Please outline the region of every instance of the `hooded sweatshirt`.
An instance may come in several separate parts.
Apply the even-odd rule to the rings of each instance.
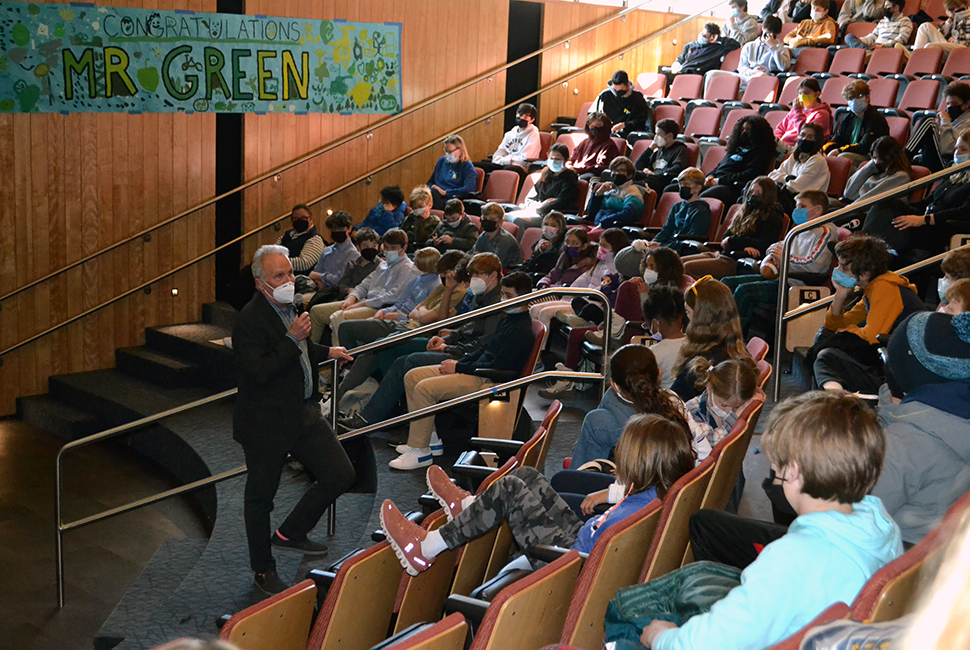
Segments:
[[[799,104],[794,106],[778,125],[774,129],[774,134],[787,145],[794,146],[802,126],[807,122],[812,122],[818,124],[823,128],[824,136],[826,140],[831,137],[833,115],[831,107],[826,103],[819,102],[807,110]]]
[[[888,512],[900,527],[903,541],[916,544],[938,523],[952,504],[970,489],[970,400],[970,382],[951,382],[928,386],[909,393],[900,405],[891,403],[888,386],[881,387],[878,411],[886,435],[887,447],[882,471],[872,494],[882,499]]]
[[[916,287],[903,277],[889,271],[873,279],[864,289],[862,298],[851,309],[840,316],[834,315],[830,306],[825,316],[824,328],[834,331],[846,331],[854,334],[874,345],[878,343],[877,336],[891,333],[898,323],[914,312],[923,310],[925,307],[916,292]]]
[[[683,650],[715,647],[721,650],[762,650],[793,634],[835,601],[851,603],[867,580],[880,568],[903,554],[899,530],[878,498],[867,496],[853,506],[853,513],[846,515],[835,511],[815,512],[798,516],[783,537],[766,546],[757,559],[742,572],[740,585],[713,606],[708,613],[693,617],[681,627],[665,631],[658,636],[653,646],[656,650]]]

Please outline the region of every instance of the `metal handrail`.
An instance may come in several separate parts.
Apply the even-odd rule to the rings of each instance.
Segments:
[[[145,506],[244,474],[248,469],[244,466],[130,502],[93,515],[65,523],[62,514],[63,492],[62,477],[63,455],[70,450],[125,435],[169,417],[220,401],[237,394],[238,390],[234,388],[176,407],[67,443],[59,449],[55,461],[55,546],[58,607],[64,608],[64,569],[63,536],[67,531],[82,527],[138,509]],[[356,437],[387,426],[406,422],[492,395],[496,395],[544,379],[555,378],[600,381],[601,393],[606,391],[609,357],[609,337],[604,337],[602,373],[586,373],[563,371],[549,371],[530,375],[490,387],[338,436],[342,440]],[[501,302],[354,348],[350,354],[360,354],[393,346],[402,341],[451,325],[469,321],[476,318],[533,302],[538,298],[555,295],[585,295],[604,304],[604,331],[611,332],[612,314],[608,299],[603,293],[593,289],[561,287],[544,289],[530,294]],[[337,430],[336,418],[339,399],[338,381],[334,381],[331,400],[330,419],[333,430]],[[337,376],[338,361],[330,358],[319,365],[331,365],[335,380]]]
[[[831,296],[801,306],[789,312],[787,306],[790,254],[793,241],[801,233],[833,222],[847,214],[869,207],[884,200],[910,194],[915,189],[962,171],[970,171],[970,163],[963,163],[912,181],[907,184],[855,202],[800,225],[796,225],[790,229],[783,240],[778,280],[779,280],[774,342],[774,366],[779,369],[781,361],[781,350],[784,343],[784,331],[782,325],[787,321],[819,309],[831,303],[835,296]],[[896,271],[900,275],[937,263],[946,255],[941,254]],[[778,401],[780,394],[781,372],[776,372],[773,381],[773,400]]]
[[[5,349],[0,351],[0,364],[2,357],[28,344],[71,324],[144,289],[159,281],[171,276],[285,219],[289,216],[287,212],[179,266],[159,275],[83,312],[57,324]],[[496,109],[451,131],[458,132],[471,127],[511,107],[516,106],[533,95],[545,92],[561,84],[630,50],[634,49],[679,27],[725,3],[728,0],[720,0],[705,9],[657,31],[647,35],[622,48],[584,65],[556,81]],[[437,144],[442,140],[440,136],[354,179],[343,184],[308,202],[307,205],[314,205],[428,148]]]
[[[395,114],[383,118],[372,124],[347,134],[319,148],[258,176],[233,189],[208,199],[169,218],[142,230],[30,282],[0,297],[0,302],[9,299],[64,272],[90,261],[122,246],[144,237],[161,228],[212,205],[223,199],[243,191],[275,176],[379,129],[494,76],[516,65],[555,48],[639,9],[657,0],[644,0],[639,3],[623,9],[517,59],[487,71],[453,88],[434,95]]]

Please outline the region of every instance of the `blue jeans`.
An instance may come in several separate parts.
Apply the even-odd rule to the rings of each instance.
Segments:
[[[571,468],[577,468],[589,461],[601,458],[607,458],[619,440],[627,420],[636,413],[632,405],[622,401],[610,387],[604,395],[597,409],[589,412],[584,419],[580,433],[572,451]]]
[[[851,48],[862,49],[869,49],[869,47],[856,36],[852,34],[846,34],[844,41],[847,46]]]
[[[404,395],[404,376],[414,368],[439,364],[443,361],[452,358],[449,354],[437,352],[417,352],[397,358],[385,375],[377,389],[366,406],[360,414],[368,423],[373,424],[387,419]]]

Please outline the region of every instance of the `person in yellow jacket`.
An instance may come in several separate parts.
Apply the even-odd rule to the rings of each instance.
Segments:
[[[801,21],[797,28],[784,37],[785,44],[794,49],[810,47],[825,47],[836,44],[838,32],[838,26],[833,18],[828,15],[829,0],[812,0],[811,7],[811,18]]]
[[[883,375],[877,349],[880,344],[878,336],[891,334],[896,325],[913,313],[924,310],[925,306],[917,294],[915,286],[904,278],[889,270],[890,253],[884,240],[864,234],[857,234],[834,247],[838,265],[832,275],[835,292],[833,301],[825,315],[824,329],[833,334],[822,344],[813,365],[816,383],[820,388],[874,394],[882,383]],[[862,289],[862,297],[850,308],[846,309],[855,288]]]

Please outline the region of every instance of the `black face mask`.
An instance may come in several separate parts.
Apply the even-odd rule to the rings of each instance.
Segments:
[[[684,200],[688,200],[692,198],[693,194],[692,189],[687,187],[681,186],[679,189],[679,196]]]
[[[741,133],[737,140],[738,146],[743,149],[748,149],[751,145],[751,136],[745,133]]]
[[[818,151],[818,144],[815,140],[811,140],[797,139],[796,146],[799,151],[808,155],[812,155]]]
[[[616,186],[620,186],[624,184],[630,180],[626,175],[622,174],[613,174],[613,181]]]
[[[309,229],[309,219],[300,219],[292,221],[294,230],[298,233],[302,233]]]
[[[591,139],[596,140],[600,139],[605,136],[607,130],[603,127],[587,127],[585,130],[587,134]]]
[[[515,121],[516,126],[517,126],[521,129],[525,129],[528,125],[528,124],[527,120],[521,117],[517,117]]]
[[[753,208],[759,208],[762,204],[762,196],[758,195],[748,194],[745,198],[745,202],[747,206]]]
[[[887,19],[892,19],[893,13],[891,9],[885,8],[883,11],[883,17]]]
[[[492,220],[482,219],[481,223],[483,231],[488,233],[495,232],[498,227],[498,223]]]
[[[965,112],[963,108],[957,104],[953,106],[947,106],[946,110],[948,115],[952,121],[957,119]]]
[[[369,248],[367,249],[363,249],[360,251],[361,255],[366,261],[370,262],[375,260],[377,256],[379,251],[375,248]]]
[[[331,237],[335,243],[344,243],[347,239],[347,235],[346,231],[338,231],[334,232],[331,232]]]

